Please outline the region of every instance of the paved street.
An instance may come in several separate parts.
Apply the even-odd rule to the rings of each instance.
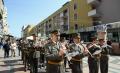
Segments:
[[[19,56],[17,55],[19,54],[16,54],[16,57],[5,58],[4,60],[3,56],[4,52],[1,48],[0,51],[0,73],[30,73],[28,72],[24,72],[24,66],[22,65],[22,61],[21,61]],[[17,53],[17,51],[15,52]],[[10,53],[10,55],[11,55],[11,54]]]
[[[0,49],[0,73],[30,73],[29,71],[25,72],[24,72],[24,68],[22,64],[22,61],[21,61],[19,56],[18,55],[14,58],[12,57],[4,59],[3,56],[3,50]],[[109,63],[110,61],[109,69],[109,73],[119,73],[120,71],[120,57],[118,56],[111,56],[110,59]],[[89,72],[87,62],[87,58],[85,58],[83,59],[84,63],[84,65],[83,63],[84,67],[83,65],[84,73],[88,73]],[[46,71],[43,69],[41,70],[40,68],[39,71],[40,73]],[[67,73],[71,73],[72,72],[67,72]],[[70,71],[70,69],[68,70]]]

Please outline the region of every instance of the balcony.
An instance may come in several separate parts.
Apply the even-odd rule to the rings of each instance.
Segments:
[[[95,8],[94,10],[92,10],[88,12],[88,16],[93,17],[100,17],[100,16],[99,12],[98,14]]]
[[[2,18],[2,10],[0,10],[0,21]]]
[[[90,4],[96,5],[100,3],[101,0],[87,0],[87,3]]]
[[[65,15],[60,18],[63,20],[67,20],[69,18],[67,17],[69,16]]]
[[[62,26],[63,31],[68,31],[68,24],[65,24],[63,25]]]

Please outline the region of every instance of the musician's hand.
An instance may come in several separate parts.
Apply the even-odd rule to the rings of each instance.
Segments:
[[[87,55],[88,53],[88,51],[84,51],[84,54]]]
[[[64,55],[64,51],[62,50],[59,51],[59,56],[63,56]]]
[[[83,53],[86,55],[90,52],[89,51],[86,46],[85,49]]]

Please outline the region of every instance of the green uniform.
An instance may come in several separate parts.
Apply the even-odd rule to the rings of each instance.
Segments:
[[[63,57],[62,56],[58,56],[60,55],[58,54],[60,50],[60,44],[58,43],[54,44],[53,42],[51,42],[47,43],[44,47],[45,49],[45,53],[47,64],[47,70],[46,68],[47,72],[48,73],[65,73],[64,66]]]
[[[70,66],[72,70],[72,73],[83,73],[83,70],[82,70],[82,59],[84,56],[83,52],[85,49],[82,44],[79,44],[80,46],[79,46],[74,43],[74,44],[70,45],[70,52],[78,52],[78,54],[76,56],[72,57],[72,58],[70,62],[71,64]],[[82,46],[80,47],[80,46]]]
[[[98,73],[99,71],[99,59],[100,61],[99,57],[100,59],[100,54],[96,54],[98,55],[93,55],[93,58],[90,54],[88,58],[88,59],[89,73]],[[92,55],[95,51],[97,50],[95,49],[100,49],[98,45],[94,44],[94,46],[93,43],[89,43],[93,46],[91,48],[88,48],[88,49]]]
[[[113,48],[112,47],[107,45],[103,46],[105,47],[101,47],[102,49],[100,60],[100,69],[101,73],[108,73],[108,62],[109,58],[108,53],[109,55],[109,50]]]

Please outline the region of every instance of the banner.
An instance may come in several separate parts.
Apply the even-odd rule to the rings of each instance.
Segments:
[[[105,39],[106,41],[107,37],[107,25],[105,24],[101,24],[103,25],[98,25],[97,28],[97,35],[98,39]]]
[[[107,32],[107,25],[105,24],[101,24],[103,25],[98,25],[96,26],[97,30],[97,32]]]

